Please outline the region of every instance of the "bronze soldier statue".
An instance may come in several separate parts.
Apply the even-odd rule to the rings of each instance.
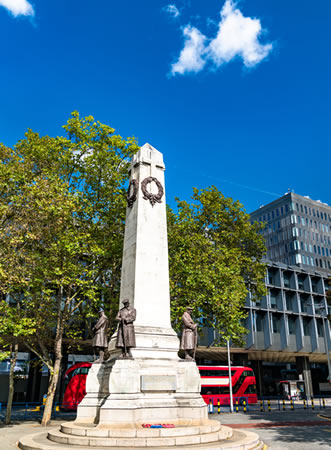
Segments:
[[[94,358],[98,352],[98,359],[94,361],[97,363],[102,363],[104,360],[104,352],[107,347],[107,333],[108,325],[109,321],[105,314],[103,309],[99,309],[99,319],[95,326],[92,329],[94,335],[92,341],[92,345],[94,353]]]
[[[117,333],[116,348],[121,348],[122,352],[121,357],[122,358],[132,359],[131,347],[132,348],[136,347],[135,334],[133,322],[135,321],[136,317],[136,310],[130,306],[130,303],[128,299],[122,301],[124,307],[120,309],[115,320],[119,320],[119,324]]]
[[[185,360],[193,361],[195,358],[195,351],[197,343],[197,325],[193,321],[191,315],[193,308],[188,306],[182,317],[183,327],[180,349],[185,351]]]

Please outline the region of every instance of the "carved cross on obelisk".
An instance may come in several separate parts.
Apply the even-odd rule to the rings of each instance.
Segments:
[[[165,168],[162,154],[150,145],[146,143],[133,158],[130,171],[130,185],[128,191],[128,206],[127,210],[122,267],[120,301],[127,297],[138,312],[135,324],[137,348],[132,350],[134,357],[156,357],[177,358],[178,344],[178,339],[171,327],[170,318],[170,305],[166,208],[164,177]]]

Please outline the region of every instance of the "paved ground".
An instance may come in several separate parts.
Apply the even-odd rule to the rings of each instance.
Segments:
[[[37,433],[38,431],[49,430],[55,426],[59,426],[64,421],[62,420],[58,421],[52,421],[51,426],[49,427],[41,427],[39,423],[30,421],[14,422],[11,425],[7,426],[0,424],[0,450],[9,450],[18,449],[16,444],[19,438],[27,434]]]
[[[257,433],[270,450],[285,450],[289,449],[304,450],[310,450],[314,449],[323,450],[331,450],[331,411],[321,412],[297,410],[299,411],[276,411],[260,413],[260,412],[247,413],[219,414],[221,415],[213,414],[213,418],[221,421],[225,425],[232,426],[236,428],[251,430]],[[323,419],[321,415],[325,416]]]
[[[331,410],[325,412],[303,411],[292,411],[280,412],[276,411],[268,412],[233,413],[213,414],[209,418],[219,420],[225,425],[233,426],[234,428],[245,429],[256,432],[271,450],[285,450],[289,449],[304,450],[331,450]],[[64,419],[53,421],[50,427],[42,428],[39,423],[34,421],[15,422],[11,425],[6,427],[0,424],[0,450],[12,450],[16,448],[16,443],[21,436],[49,429],[55,426],[58,427]],[[329,417],[322,418],[321,414]]]

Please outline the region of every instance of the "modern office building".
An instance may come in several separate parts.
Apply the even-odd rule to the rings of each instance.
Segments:
[[[305,391],[308,396],[321,394],[326,387],[328,391],[328,381],[327,348],[331,349],[330,326],[329,322],[325,316],[327,311],[326,294],[327,290],[331,288],[328,283],[328,276],[322,272],[317,272],[313,268],[305,269],[280,263],[267,262],[266,284],[268,292],[259,303],[253,302],[249,294],[246,300],[246,308],[248,315],[245,326],[250,331],[246,337],[246,348],[239,348],[231,347],[232,359],[235,364],[249,365],[253,368],[257,378],[258,395],[277,395],[277,382],[285,378],[284,372],[291,372],[305,383]],[[224,360],[223,364],[227,364],[226,348],[211,347],[217,338],[211,329],[206,329],[200,340],[197,355],[201,365]]]
[[[288,265],[296,265],[303,268],[312,269],[331,274],[331,206],[321,202],[312,200],[308,197],[306,197],[289,192],[278,199],[266,205],[262,205],[259,209],[251,213],[251,222],[257,221],[265,223],[265,227],[262,233],[265,237],[267,249],[267,259],[271,261],[284,263]]]

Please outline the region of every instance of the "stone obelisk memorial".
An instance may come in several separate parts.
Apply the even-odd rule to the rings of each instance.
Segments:
[[[122,301],[127,298],[136,310],[135,332],[136,347],[132,349],[132,359],[119,358],[121,351],[116,348],[116,332],[112,337],[109,345],[110,357],[106,362],[93,364],[88,374],[86,384],[86,395],[78,407],[76,421],[62,424],[60,430],[48,432],[48,440],[63,444],[97,447],[124,447],[131,448],[165,446],[180,446],[187,449],[191,444],[203,448],[211,443],[213,449],[222,449],[224,440],[232,436],[231,428],[223,426],[217,420],[208,420],[207,407],[200,394],[200,377],[195,361],[179,359],[179,339],[171,326],[165,192],[164,175],[165,168],[162,154],[146,143],[134,157],[131,164],[123,255],[120,300],[119,308],[122,308]],[[260,448],[258,436],[254,433],[243,433],[242,442],[231,442],[231,448]],[[21,449],[42,448],[32,446],[30,437],[20,440]],[[146,424],[165,424],[165,428],[145,428]]]
[[[115,359],[119,354],[119,350],[115,348],[116,332],[109,344],[110,361],[102,365],[93,365],[87,380],[87,395],[78,408],[77,420],[97,422],[101,425],[124,427],[131,427],[138,423],[184,423],[199,424],[207,419],[207,407],[200,394],[200,379],[198,370],[194,361],[183,361],[178,356],[179,340],[170,323],[170,307],[168,253],[164,173],[165,169],[162,154],[146,143],[133,158],[130,170],[130,174],[122,266],[120,300],[119,309],[123,299],[128,299],[137,312],[135,324],[136,347],[132,349],[133,359]],[[93,391],[98,384],[100,385],[97,396]]]

